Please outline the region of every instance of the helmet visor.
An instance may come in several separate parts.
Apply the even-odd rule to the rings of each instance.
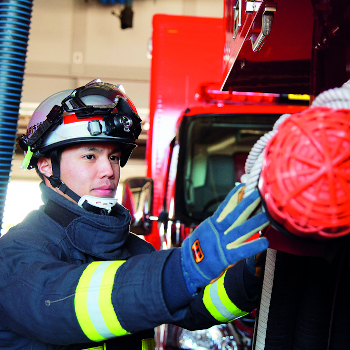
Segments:
[[[92,81],[86,85],[76,89],[62,101],[62,108],[68,113],[75,113],[77,116],[82,115],[86,116],[98,114],[101,115],[110,113],[116,106],[120,98],[127,98],[121,85],[117,86],[112,84],[102,82]]]

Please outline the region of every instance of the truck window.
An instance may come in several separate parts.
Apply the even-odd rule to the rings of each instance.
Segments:
[[[184,163],[184,197],[187,214],[192,220],[200,222],[213,213],[220,203],[231,189],[239,182],[244,172],[245,162],[251,148],[260,137],[272,129],[274,123],[280,115],[246,114],[242,115],[206,116],[193,118],[187,125]]]

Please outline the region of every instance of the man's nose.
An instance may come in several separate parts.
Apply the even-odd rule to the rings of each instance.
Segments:
[[[109,177],[114,177],[115,175],[115,171],[109,158],[102,158],[99,163],[99,172],[101,176],[102,177],[106,176]]]

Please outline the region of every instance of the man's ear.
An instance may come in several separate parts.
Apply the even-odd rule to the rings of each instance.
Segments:
[[[51,159],[47,157],[40,157],[38,160],[37,165],[39,172],[47,177],[49,177],[53,174],[52,169]]]

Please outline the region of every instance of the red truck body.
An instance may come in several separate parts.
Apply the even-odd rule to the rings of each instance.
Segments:
[[[240,180],[248,152],[261,135],[270,130],[280,115],[301,112],[322,91],[341,85],[350,78],[349,61],[349,1],[321,0],[279,0],[274,2],[241,0],[226,0],[224,18],[206,18],[183,16],[155,15],[153,21],[153,43],[150,94],[150,127],[147,144],[146,158],[148,179],[135,182],[131,193],[142,193],[142,187],[153,188],[144,195],[147,211],[142,204],[144,222],[140,221],[144,237],[158,249],[179,246],[192,229],[213,212],[223,196]],[[269,268],[279,270],[275,277],[276,292],[263,297],[270,298],[272,307],[262,317],[258,314],[258,328],[263,330],[259,339],[274,344],[281,342],[280,348],[290,348],[294,342],[303,341],[304,331],[294,333],[294,324],[308,322],[309,314],[322,323],[322,327],[310,327],[307,339],[320,339],[319,344],[327,344],[330,314],[321,315],[324,304],[333,301],[319,298],[313,308],[313,295],[301,292],[308,287],[316,296],[331,295],[337,267],[327,270],[330,283],[325,286],[311,274],[305,277],[304,263],[316,263],[305,259],[313,244],[305,248],[304,243],[294,242],[282,235],[269,234],[270,246],[277,250],[277,263]],[[268,345],[257,345],[252,343],[254,324],[241,319],[233,322],[235,330],[231,332],[227,326],[219,331],[234,343],[228,346],[239,349],[269,349]],[[178,349],[182,331],[174,326],[157,330],[156,344],[158,349]],[[266,319],[273,325],[271,335],[268,327],[259,327],[259,321]],[[304,103],[289,99],[291,93],[305,99]],[[279,329],[286,337],[276,339],[273,329]],[[305,299],[302,311],[296,301],[301,297]],[[286,259],[286,246],[289,264],[285,265],[278,260]],[[278,257],[280,246],[282,251],[282,257]]]
[[[153,19],[152,54],[150,85],[150,127],[148,137],[146,153],[147,175],[154,180],[153,205],[153,215],[158,216],[163,209],[163,205],[165,193],[165,183],[169,154],[169,146],[176,133],[176,127],[182,111],[190,106],[201,105],[194,99],[200,83],[207,81],[219,82],[222,72],[222,56],[224,44],[224,19],[161,15],[155,15]],[[156,248],[160,249],[160,239],[156,223],[154,223],[152,233],[146,237]]]
[[[164,210],[168,212],[175,194],[176,169],[170,174],[171,144],[177,133],[179,125],[184,118],[190,118],[196,115],[200,115],[244,113],[270,113],[278,115],[297,112],[306,107],[297,105],[280,103],[279,95],[267,94],[239,94],[220,92],[220,87],[223,71],[223,56],[225,44],[225,22],[220,18],[162,15],[154,15],[153,21],[152,52],[150,95],[150,126],[146,152],[147,176],[154,180],[152,215],[158,217]],[[159,233],[157,222],[153,222],[151,233],[144,237],[154,245],[156,249],[160,249],[164,241]],[[191,111],[186,113],[186,108]]]
[[[350,79],[349,33],[350,29],[350,1],[324,0],[277,0],[273,2],[263,1],[225,0],[225,13],[226,37],[222,83],[222,90],[278,92],[310,94],[310,102],[323,91],[340,87]],[[311,349],[347,349],[349,342],[348,332],[350,325],[348,314],[349,306],[349,237],[323,242],[302,238],[298,239],[280,226],[280,232],[270,227],[265,234],[270,244],[267,253],[260,306],[257,311],[253,341],[250,348],[257,350],[300,348]]]

